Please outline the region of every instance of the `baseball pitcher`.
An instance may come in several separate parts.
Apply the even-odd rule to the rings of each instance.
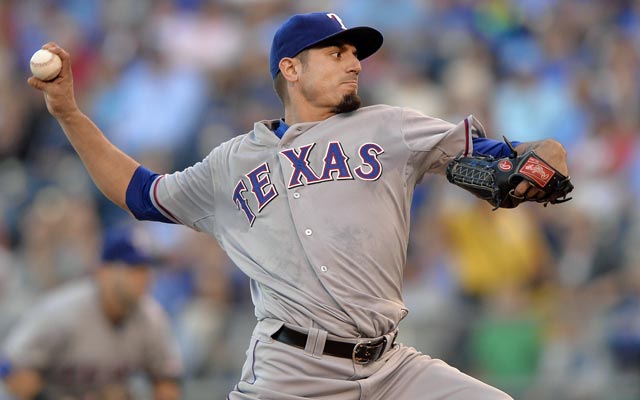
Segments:
[[[491,140],[473,115],[453,124],[409,109],[384,105],[361,107],[358,91],[361,61],[375,53],[383,43],[382,33],[370,27],[349,28],[334,12],[293,15],[275,32],[270,53],[270,73],[285,110],[281,118],[256,122],[252,130],[214,148],[204,160],[182,171],[162,176],[148,170],[113,146],[75,104],[69,53],[52,43],[43,46],[62,57],[63,71],[52,83],[31,77],[28,84],[44,92],[47,108],[59,122],[100,189],[109,199],[139,219],[186,225],[214,236],[239,268],[249,277],[257,322],[251,337],[242,374],[228,399],[428,399],[471,400],[510,399],[508,395],[395,340],[400,322],[407,314],[401,291],[409,232],[410,206],[415,185],[427,174],[440,174],[497,207],[514,207],[527,200],[553,204],[565,200],[570,188],[564,147],[554,140],[525,143]]]

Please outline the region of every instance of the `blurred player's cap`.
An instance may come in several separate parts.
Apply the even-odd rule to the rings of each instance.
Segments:
[[[376,52],[382,46],[383,38],[381,33],[375,29],[368,27],[361,27],[347,28],[339,16],[333,13],[310,13],[295,15],[288,19],[277,31],[274,36],[270,56],[270,68],[271,74],[274,79],[279,72],[279,63],[282,58],[295,56],[302,51],[326,40],[336,38],[344,39],[355,46],[358,51],[358,58],[362,60]]]
[[[152,266],[154,263],[154,259],[145,249],[144,242],[136,232],[127,228],[118,227],[107,230],[104,234],[101,259],[103,263],[122,263],[133,267],[140,266]]]

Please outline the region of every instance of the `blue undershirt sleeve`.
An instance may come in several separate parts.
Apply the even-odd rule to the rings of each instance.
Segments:
[[[145,220],[169,223],[174,223],[156,209],[151,199],[150,189],[152,184],[159,175],[139,165],[132,177],[127,188],[126,195],[126,202],[127,206],[134,216],[139,220]]]
[[[487,138],[472,137],[473,145],[473,155],[490,155],[496,158],[502,158],[507,157],[511,155],[511,151],[507,144],[503,141]],[[522,142],[516,141],[510,141],[514,147],[518,146]]]

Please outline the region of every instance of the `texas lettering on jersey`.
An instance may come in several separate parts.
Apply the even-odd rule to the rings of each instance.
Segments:
[[[351,169],[349,162],[350,158],[345,154],[342,144],[338,141],[333,141],[328,143],[323,160],[322,168],[315,171],[310,164],[309,157],[316,144],[314,143],[296,148],[283,150],[279,152],[290,162],[293,169],[288,180],[287,189],[330,181],[359,179],[365,181],[375,181],[382,175],[383,167],[377,156],[385,152],[383,148],[375,143],[365,143],[358,149],[359,165]],[[269,164],[265,162],[246,174],[237,183],[233,191],[232,200],[238,209],[242,211],[246,217],[251,227],[256,219],[256,212],[260,213],[268,204],[278,196],[278,191],[271,181]],[[253,196],[257,202],[258,206],[255,212],[250,206],[246,196]]]

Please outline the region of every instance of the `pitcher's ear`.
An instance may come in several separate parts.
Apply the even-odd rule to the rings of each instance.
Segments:
[[[301,64],[300,60],[296,58],[285,57],[280,60],[279,65],[280,72],[285,80],[290,82],[297,81],[300,70]]]

